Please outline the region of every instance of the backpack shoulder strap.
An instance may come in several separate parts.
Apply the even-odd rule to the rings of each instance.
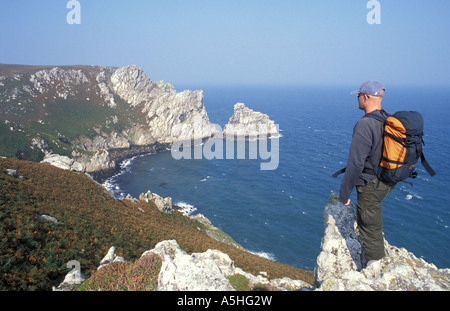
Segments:
[[[383,123],[385,122],[387,117],[390,116],[387,112],[382,109],[381,111],[383,115],[386,115],[386,117],[382,116],[380,116],[377,114],[369,113],[364,116],[365,117],[370,117],[375,119]]]
[[[391,115],[389,114],[385,111],[386,110],[381,109],[382,115],[384,115],[384,116],[378,116],[380,115],[370,113],[365,115],[364,117],[371,117],[385,124],[386,118]],[[337,178],[340,175],[346,172],[346,167],[336,172],[332,175],[333,178]],[[365,172],[369,173],[369,172],[370,171],[362,171]],[[370,173],[373,173],[372,172],[373,170],[371,170]],[[385,116],[387,117],[383,117]],[[431,170],[431,167],[430,168]]]

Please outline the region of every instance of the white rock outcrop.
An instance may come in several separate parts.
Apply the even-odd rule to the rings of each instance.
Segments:
[[[98,150],[91,156],[84,155],[76,159],[76,162],[81,163],[81,165],[85,167],[85,172],[95,172],[95,171],[111,169],[115,167],[115,161],[112,161],[109,154],[109,151],[105,149]]]
[[[194,253],[190,255],[183,251],[175,240],[166,240],[157,244],[154,249],[147,251],[142,254],[141,259],[145,256],[151,254],[157,254],[161,259],[162,263],[158,277],[157,291],[233,291],[235,290],[230,283],[229,276],[240,274],[248,279],[250,285],[263,284],[280,291],[305,290],[311,290],[312,286],[304,281],[287,278],[274,279],[269,281],[265,272],[261,272],[256,276],[246,272],[236,266],[227,254],[217,250],[208,250],[202,253]],[[70,291],[74,290],[84,282],[87,278],[81,271],[78,263],[75,269],[68,273],[62,283],[57,287],[53,287],[53,291]],[[106,255],[102,260],[98,269],[115,262],[123,262],[125,260],[115,254],[115,247],[111,247]]]
[[[151,79],[146,75],[142,69],[135,65],[132,65],[124,67],[118,69],[112,74],[111,78],[111,82],[114,93],[118,95],[133,107],[134,107],[142,103],[144,104],[151,101],[150,93],[153,87],[153,83]]]
[[[386,257],[378,261],[371,263],[367,268],[365,262],[363,248],[361,241],[357,234],[356,215],[354,208],[345,206],[338,202],[336,194],[332,194],[330,201],[325,207],[323,214],[325,231],[315,270],[315,284],[319,291],[408,291],[412,290],[427,291],[446,291],[450,289],[450,269],[439,269],[434,265],[418,258],[403,248],[398,248],[385,241]]]
[[[69,268],[73,268],[65,277],[63,281],[60,285],[56,287],[52,287],[52,291],[73,291],[77,289],[82,283],[88,279],[86,275],[81,272],[81,266],[79,262],[75,260],[72,260],[67,263],[66,267]]]
[[[57,67],[50,69],[45,69],[41,70],[30,76],[30,81],[33,85],[34,89],[41,93],[45,92],[49,89],[51,84],[57,81],[65,83],[61,86],[65,89],[60,91],[61,97],[67,98],[68,94],[68,85],[78,85],[84,83],[88,83],[89,81],[88,77],[80,70],[69,69],[69,70],[64,69]]]
[[[153,200],[159,211],[170,214],[173,210],[172,199],[169,197],[163,198],[157,194],[150,191],[146,191],[148,192],[144,194],[144,193],[140,194],[139,199],[139,201],[144,201],[148,203],[149,202]]]
[[[82,283],[87,280],[87,276],[81,272],[82,271],[78,269],[74,269],[68,273],[65,277],[63,281],[60,285],[56,287],[52,287],[53,292],[54,291],[72,291],[76,289]]]
[[[203,253],[194,253],[190,255],[183,251],[175,240],[161,241],[152,250],[145,252],[142,256],[151,253],[158,254],[162,259],[162,264],[158,280],[158,291],[235,291],[227,277],[236,274],[241,274],[248,278],[250,282],[254,284],[258,283],[267,284],[280,290],[293,290],[310,289],[312,286],[300,280],[292,280],[288,278],[269,280],[262,275],[254,276],[236,267],[233,261],[228,255],[217,250],[208,250]]]
[[[81,163],[74,160],[66,156],[62,156],[57,154],[47,154],[41,162],[42,163],[48,164],[59,168],[67,170],[71,170],[80,172],[84,172],[85,170],[85,166]]]
[[[6,171],[5,172],[9,175],[13,177],[17,177],[19,176],[17,172],[17,170],[11,169],[6,169]]]
[[[134,108],[138,107],[146,116],[147,124],[150,129],[149,135],[156,141],[162,143],[171,143],[178,140],[201,139],[212,136],[216,131],[215,126],[210,122],[203,104],[203,94],[202,90],[177,92],[171,84],[161,81],[153,83],[149,77],[144,73],[142,69],[134,65],[116,69],[111,78],[111,82],[114,92]]]
[[[235,268],[233,262],[228,255],[222,253],[216,250],[209,250],[204,253],[197,253],[189,255],[182,250],[176,241],[173,240],[169,241],[164,241],[157,244],[154,249],[148,252],[158,254],[163,260],[158,280],[158,290],[163,291],[229,291],[234,290],[226,276],[233,274]],[[143,256],[148,253],[146,251]]]
[[[96,77],[96,79],[100,93],[108,107],[112,108],[116,108],[116,103],[114,97],[108,85],[108,80],[105,71],[101,71]]]
[[[113,245],[108,251],[104,258],[100,261],[100,264],[97,270],[101,268],[114,262],[123,262],[125,261],[123,257],[117,255],[115,251],[116,251],[115,247]]]
[[[110,159],[108,150],[102,149],[95,152],[92,156],[84,155],[80,157],[77,157],[74,159],[56,154],[47,154],[41,162],[47,164],[66,170],[71,170],[77,172],[93,172],[101,170],[105,170],[110,169],[115,167],[115,162]]]
[[[279,136],[278,128],[274,121],[270,120],[269,116],[260,112],[252,111],[254,110],[248,108],[242,103],[236,103],[234,107],[234,113],[232,117],[230,117],[229,121],[225,126],[223,132],[223,137],[228,140],[241,139],[266,138]]]

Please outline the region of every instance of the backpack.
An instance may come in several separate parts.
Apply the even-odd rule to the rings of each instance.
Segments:
[[[415,111],[400,111],[388,116],[386,119],[379,116],[371,114],[364,116],[374,118],[384,123],[384,129],[382,155],[380,160],[380,164],[373,170],[378,179],[388,183],[396,183],[404,181],[408,178],[416,178],[418,174],[415,170],[419,157],[423,166],[432,177],[436,174],[429,164],[426,160],[422,150],[424,144],[423,139],[424,120],[421,114]],[[333,174],[333,177],[337,177],[341,173],[345,172],[345,168]]]

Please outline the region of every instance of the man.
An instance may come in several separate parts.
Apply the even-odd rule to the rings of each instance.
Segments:
[[[350,203],[350,196],[355,186],[357,190],[357,218],[359,234],[363,242],[367,263],[385,257],[382,215],[382,203],[387,194],[391,192],[395,185],[385,183],[377,178],[374,171],[380,162],[382,152],[384,123],[372,117],[368,117],[369,114],[379,115],[384,119],[388,116],[385,111],[381,109],[381,105],[385,91],[383,85],[377,81],[372,80],[364,83],[358,91],[351,92],[358,95],[359,108],[365,112],[365,116],[358,121],[353,130],[353,135],[349,153],[348,161],[344,177],[341,184],[339,201],[348,206]]]

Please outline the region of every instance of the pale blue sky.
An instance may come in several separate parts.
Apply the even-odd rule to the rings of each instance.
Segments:
[[[66,0],[0,0],[0,63],[12,63],[42,65],[62,65],[75,64],[113,66],[138,65],[155,81],[162,80],[175,84],[245,83],[250,84],[353,84],[358,86],[367,79],[378,79],[385,84],[441,84],[450,85],[450,0],[381,0],[381,25],[369,25],[366,20],[368,0],[219,0],[108,0],[81,0],[81,25],[69,25],[65,19],[69,11]]]

